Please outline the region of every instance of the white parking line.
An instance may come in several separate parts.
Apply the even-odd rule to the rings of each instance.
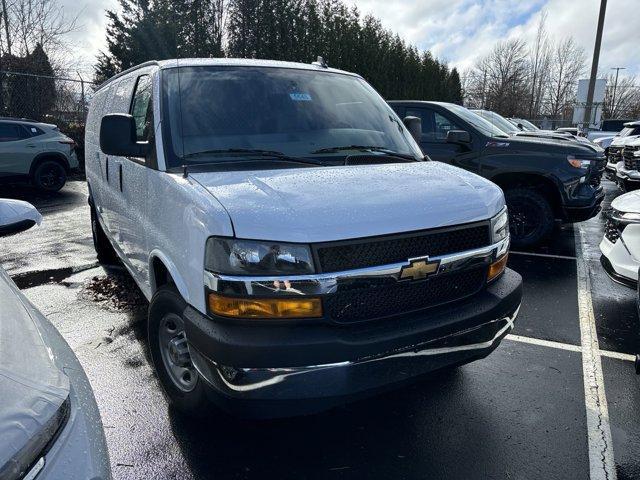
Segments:
[[[536,345],[565,350],[577,352],[581,352],[583,350],[580,346],[558,342],[528,337],[517,335],[510,334],[505,337],[509,340]]]
[[[590,290],[590,280],[587,263],[584,257],[585,252],[584,243],[584,233],[580,224],[576,224],[575,239],[577,261],[578,301],[582,351],[583,377],[586,409],[590,471],[590,480],[613,480],[617,478],[616,474],[606,395],[598,340]]]
[[[571,260],[576,260],[576,257],[572,256],[549,254],[531,252],[511,251],[508,253],[517,255],[530,256],[548,258],[560,259]]]
[[[510,334],[505,337],[508,340],[552,348],[576,352],[582,352],[582,347],[577,345],[529,337],[518,335]],[[630,354],[619,352],[604,350],[599,350],[600,356],[631,362],[635,362],[635,356]]]

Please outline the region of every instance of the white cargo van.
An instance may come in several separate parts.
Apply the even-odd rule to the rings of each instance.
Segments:
[[[401,119],[360,76],[326,67],[322,62],[311,64],[226,59],[180,60],[144,63],[113,78],[97,89],[90,108],[86,137],[86,162],[95,246],[101,261],[121,260],[150,302],[147,332],[154,365],[168,398],[179,408],[196,414],[208,410],[210,399],[226,409],[249,415],[272,416],[308,413],[405,382],[432,370],[462,364],[488,355],[511,329],[521,301],[521,277],[505,267],[510,240],[503,192],[489,181],[461,169],[425,159],[409,130],[416,132],[416,118]]]

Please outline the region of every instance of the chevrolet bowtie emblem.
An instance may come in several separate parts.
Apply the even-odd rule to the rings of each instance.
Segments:
[[[437,273],[440,262],[436,261],[430,262],[428,257],[423,257],[419,258],[409,259],[409,265],[403,266],[400,272],[399,280],[416,280],[423,279],[433,274]]]

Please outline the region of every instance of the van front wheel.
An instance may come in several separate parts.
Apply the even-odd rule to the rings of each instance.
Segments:
[[[187,344],[182,316],[187,305],[173,285],[166,285],[159,288],[152,298],[149,308],[148,321],[148,337],[151,355],[155,370],[168,399],[179,411],[192,416],[204,416],[211,407],[207,397],[206,386],[191,361]]]

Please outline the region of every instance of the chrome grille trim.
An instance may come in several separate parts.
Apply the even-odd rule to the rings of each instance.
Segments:
[[[399,281],[401,270],[410,264],[408,258],[407,261],[391,264],[345,271],[299,276],[230,276],[204,271],[204,286],[211,291],[227,295],[273,297],[279,296],[288,297],[305,295],[310,296],[324,295],[334,293],[341,287],[353,288],[357,286],[366,286],[376,282],[387,283],[391,280]],[[430,261],[439,261],[439,266],[437,274],[466,270],[476,267],[487,266],[509,251],[510,238],[485,247],[446,255],[429,257]]]

